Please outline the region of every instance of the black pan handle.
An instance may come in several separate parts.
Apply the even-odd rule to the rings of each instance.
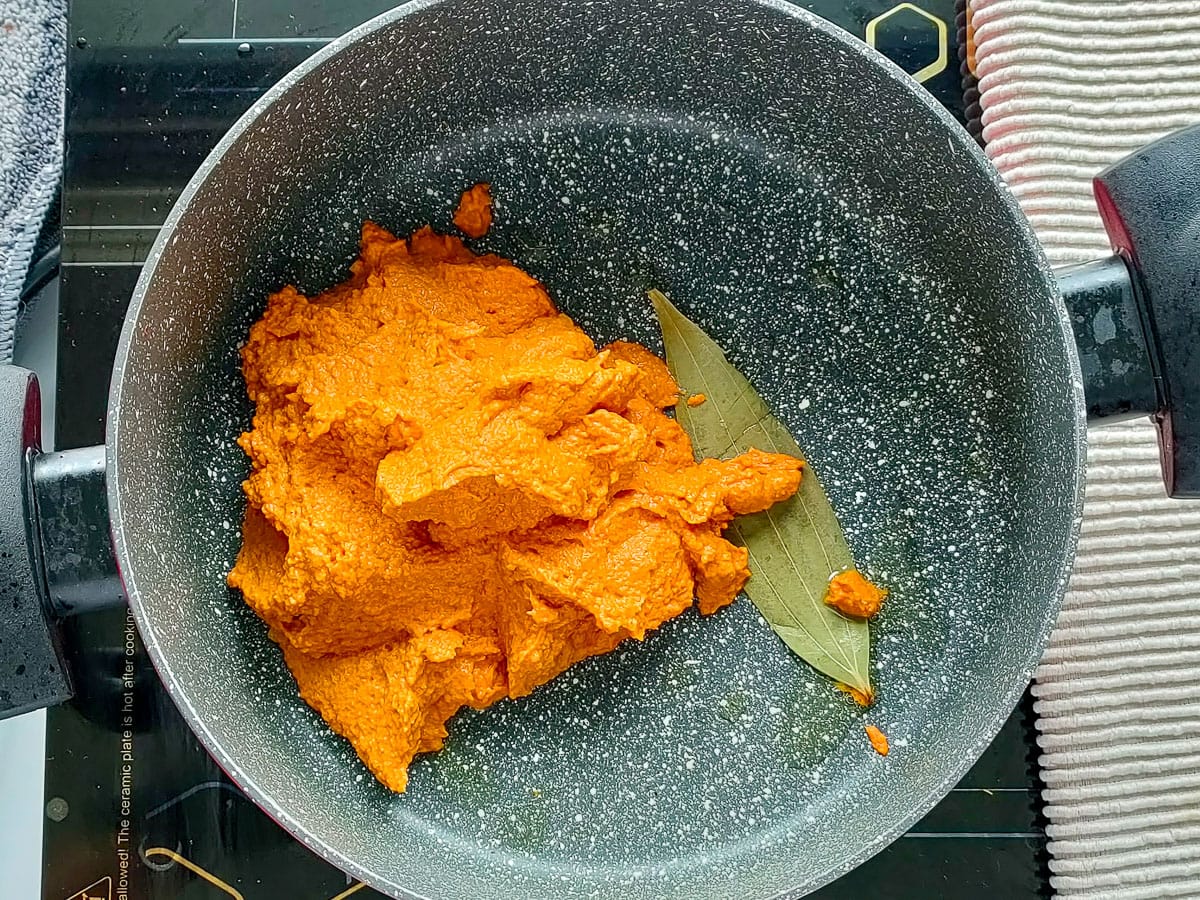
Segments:
[[[45,454],[40,452],[40,391],[35,374],[14,366],[0,366],[0,719],[64,701],[73,695],[57,623],[60,617],[124,603],[111,543],[104,479],[104,447]]]
[[[40,449],[41,400],[37,379],[30,371],[6,365],[0,368],[0,717],[6,717],[63,701],[72,694],[58,633],[47,613],[35,521],[32,479],[32,460]]]
[[[1111,258],[1060,272],[1060,287],[1072,317],[1080,353],[1090,418],[1123,418],[1150,414],[1158,428],[1163,475],[1168,495],[1181,498],[1200,498],[1200,126],[1192,126],[1142,148],[1100,174],[1093,183],[1099,209],[1116,253]]]
[[[106,477],[106,449],[103,445],[37,455],[32,462],[32,476],[47,598],[51,609],[56,616],[72,616],[95,610],[119,607],[125,603],[125,594],[117,572],[108,513]]]

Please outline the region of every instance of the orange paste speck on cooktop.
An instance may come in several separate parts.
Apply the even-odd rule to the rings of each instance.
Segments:
[[[405,241],[368,222],[350,280],[310,299],[290,286],[273,295],[242,351],[244,377],[256,415],[239,442],[252,461],[242,548],[228,581],[267,624],[307,700],[388,788],[402,792],[413,755],[441,748],[454,712],[528,694],[576,662],[646,634],[693,604],[708,614],[731,602],[749,576],[746,551],[721,537],[733,516],[762,510],[797,491],[802,461],[752,450],[733,459],[695,461],[686,433],[663,411],[678,401],[678,388],[661,359],[640,345],[618,341],[598,351],[585,333],[556,309],[542,284],[502,257],[474,255],[461,241],[423,228]]]

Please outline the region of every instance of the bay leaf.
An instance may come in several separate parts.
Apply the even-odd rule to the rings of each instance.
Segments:
[[[871,697],[869,670],[870,641],[868,623],[841,615],[823,602],[829,578],[855,564],[838,519],[815,472],[806,464],[798,494],[761,513],[738,517],[727,531],[733,541],[747,548],[752,575],[744,591],[788,648],[822,673]],[[649,290],[662,331],[668,366],[684,394],[676,408],[676,418],[688,434],[699,457],[729,458],[752,448],[804,458],[796,441],[745,377],[729,363],[720,347],[699,327],[680,312],[663,293]],[[702,393],[706,401],[691,407],[683,398]]]

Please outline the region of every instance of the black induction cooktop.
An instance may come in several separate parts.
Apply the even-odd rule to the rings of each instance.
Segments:
[[[328,41],[391,6],[387,0],[72,0],[56,427],[60,450],[103,441],[106,391],[122,317],[146,253],[180,191],[226,128],[283,74]],[[67,623],[65,638],[79,696],[48,714],[43,897],[47,900],[215,900],[219,898],[324,900],[378,896],[313,855],[247,800],[200,747],[161,688],[125,611],[93,613]],[[847,898],[1030,898],[1049,896],[1029,703],[1025,701],[963,783],[905,836],[865,865],[814,896],[828,900]],[[973,87],[960,59],[954,0],[819,0],[802,4],[874,44],[916,78],[963,122],[972,115]]]

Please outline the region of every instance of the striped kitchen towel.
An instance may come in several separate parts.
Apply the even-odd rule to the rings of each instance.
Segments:
[[[1095,900],[1151,900],[1200,896],[1200,503],[1166,500],[1161,485],[1154,429],[1144,421],[1091,430],[1086,508],[1078,559],[1064,609],[1034,683],[1054,890],[1059,897]],[[987,151],[1018,199],[1055,264],[1075,263],[1107,254],[1109,246],[1092,198],[1091,179],[1100,169],[1166,132],[1200,122],[1200,0],[1077,2],[1073,0],[969,0]]]

